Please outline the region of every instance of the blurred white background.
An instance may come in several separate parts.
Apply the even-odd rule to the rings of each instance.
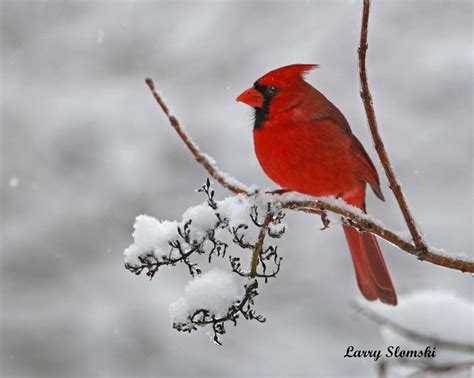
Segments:
[[[261,171],[253,152],[251,111],[234,98],[267,71],[290,63],[318,63],[322,66],[307,78],[339,107],[376,162],[358,90],[357,55],[361,6],[360,1],[183,1],[1,1],[1,376],[248,376],[281,375],[365,377],[375,374],[373,360],[342,358],[348,345],[375,348],[383,344],[375,325],[355,314],[348,302],[359,295],[346,243],[339,227],[319,232],[319,218],[291,213],[286,219],[289,229],[279,247],[284,262],[278,278],[263,286],[255,308],[269,320],[264,325],[242,321],[223,338],[223,348],[210,343],[205,331],[182,335],[171,328],[167,305],[181,295],[188,278],[185,267],[160,271],[150,283],[145,276],[135,277],[123,268],[122,251],[130,244],[134,217],[142,212],[164,219],[179,219],[186,208],[204,199],[193,190],[205,182],[206,176],[172,130],[145,85],[144,78],[150,75],[197,143],[218,161],[220,167],[246,183],[274,187]],[[371,15],[368,58],[369,78],[382,135],[416,218],[430,243],[451,253],[472,253],[473,4],[469,1],[375,1]],[[444,288],[472,300],[472,276],[422,262],[382,242],[384,253],[399,295],[420,288]],[[402,217],[382,178],[387,203],[380,202],[369,192],[368,211],[396,230],[404,229]]]

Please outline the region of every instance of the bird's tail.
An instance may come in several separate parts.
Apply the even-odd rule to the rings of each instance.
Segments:
[[[367,300],[371,301],[379,299],[384,303],[396,306],[397,302],[397,298],[396,293],[379,246],[376,239],[372,234],[364,232],[359,232],[354,228],[347,226],[343,226],[345,234],[351,253],[355,270],[357,281],[361,292]]]

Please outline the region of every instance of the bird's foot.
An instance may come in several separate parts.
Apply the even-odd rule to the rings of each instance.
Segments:
[[[323,227],[319,229],[322,230],[324,230],[328,228],[330,224],[330,220],[327,218],[327,214],[324,210],[322,213],[321,211],[321,220],[323,224]]]

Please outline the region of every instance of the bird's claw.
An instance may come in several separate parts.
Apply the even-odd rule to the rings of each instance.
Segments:
[[[324,210],[321,214],[321,220],[323,224],[323,227],[319,229],[322,230],[324,230],[328,228],[330,224],[330,220],[327,218],[327,214]]]

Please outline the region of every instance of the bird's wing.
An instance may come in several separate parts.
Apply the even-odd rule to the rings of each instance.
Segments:
[[[313,120],[320,124],[335,126],[345,136],[351,140],[350,145],[351,153],[354,158],[354,171],[355,175],[365,182],[369,184],[377,197],[383,201],[385,200],[380,187],[380,183],[377,171],[369,156],[365,150],[362,144],[352,132],[350,127],[347,121],[343,115],[333,104],[328,114],[321,114],[316,112]]]

